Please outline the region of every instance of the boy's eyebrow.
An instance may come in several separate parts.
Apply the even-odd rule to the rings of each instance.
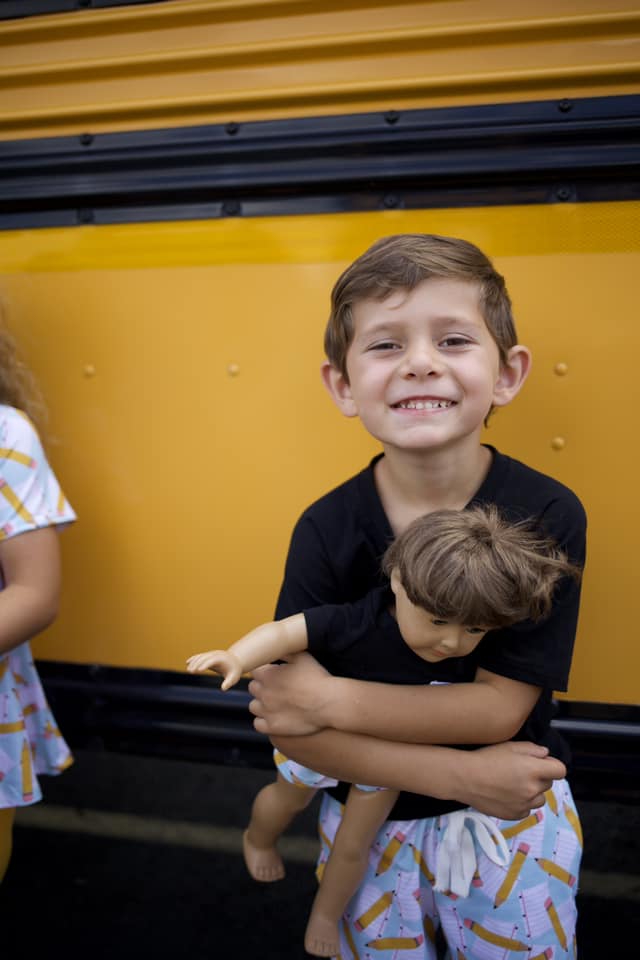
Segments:
[[[388,331],[392,331],[402,323],[397,319],[385,319],[363,329],[358,329],[358,323],[355,327],[355,335],[354,339],[360,336],[367,338],[373,336],[377,336]]]

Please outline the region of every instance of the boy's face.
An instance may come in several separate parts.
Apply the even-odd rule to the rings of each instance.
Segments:
[[[528,351],[522,347],[512,348],[506,365],[501,365],[498,348],[486,325],[479,306],[479,292],[476,284],[448,279],[425,280],[411,291],[396,291],[383,301],[363,300],[353,307],[354,335],[347,354],[348,381],[333,368],[325,369],[325,380],[337,404],[347,416],[359,416],[367,430],[386,446],[407,450],[447,449],[465,442],[478,443],[484,420],[492,406],[503,406],[517,393],[528,371]]]
[[[469,626],[441,619],[412,603],[406,594],[396,570],[391,574],[391,586],[396,598],[395,618],[404,641],[420,658],[433,663],[452,657],[466,656],[473,651],[488,630],[480,626]]]

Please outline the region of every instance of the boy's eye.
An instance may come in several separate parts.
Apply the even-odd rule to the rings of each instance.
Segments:
[[[457,347],[470,345],[471,341],[467,338],[460,335],[450,335],[441,340],[439,345],[442,347]]]
[[[447,625],[448,621],[441,619],[432,619],[432,621],[431,621],[433,625]]]
[[[483,628],[479,627],[467,627],[466,630],[467,633],[473,635],[482,634],[486,632]]]
[[[391,341],[381,341],[371,345],[368,349],[376,351],[385,351],[390,350],[399,349],[399,345],[395,342]]]

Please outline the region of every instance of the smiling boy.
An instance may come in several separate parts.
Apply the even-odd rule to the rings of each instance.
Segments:
[[[474,944],[486,952],[508,926],[515,942],[540,953],[571,943],[575,926],[575,881],[580,845],[578,819],[567,782],[559,779],[547,793],[551,779],[564,776],[563,764],[538,759],[514,746],[467,753],[422,745],[465,743],[463,717],[470,708],[480,718],[477,743],[493,743],[513,737],[545,745],[556,759],[567,758],[564,746],[549,724],[552,690],[566,689],[578,614],[579,586],[568,583],[557,593],[550,616],[541,626],[526,622],[487,634],[477,647],[475,683],[412,689],[329,676],[308,657],[289,665],[259,669],[251,686],[256,728],[273,736],[278,747],[301,763],[352,782],[373,783],[428,795],[402,795],[372,848],[369,872],[345,915],[343,956],[387,940],[413,958],[432,957],[433,945],[424,938],[424,915],[435,928],[442,922],[453,956],[474,957]],[[472,503],[494,503],[510,521],[532,520],[580,566],[584,561],[585,517],[578,499],[565,486],[481,443],[481,427],[493,408],[507,405],[518,393],[530,369],[530,351],[518,344],[504,281],[478,247],[459,239],[418,234],[384,238],[358,258],[336,282],[325,340],[324,382],[343,415],[357,417],[384,448],[368,468],[312,505],[300,518],[293,535],[277,611],[278,618],[316,605],[354,601],[379,584],[379,560],[390,540],[419,516],[443,508],[463,509]],[[514,853],[523,853],[511,896],[496,902],[482,883],[458,903],[434,891],[428,877],[435,843],[449,811],[470,805],[494,814],[514,810],[514,778],[521,781],[522,829],[502,823]],[[566,840],[573,883],[546,874],[529,850],[553,847],[558,835]],[[324,798],[320,825],[329,845],[338,825],[346,786]],[[376,865],[393,836],[402,838],[390,869],[378,875]],[[513,903],[539,908],[540,923],[534,935],[526,916],[513,914]],[[368,924],[372,892],[388,905]],[[489,783],[496,770],[503,779],[498,790]],[[524,815],[541,806],[534,823]],[[482,762],[491,765],[483,782]]]

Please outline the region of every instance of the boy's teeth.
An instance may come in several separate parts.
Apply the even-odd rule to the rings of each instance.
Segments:
[[[398,407],[402,409],[415,409],[419,410],[424,409],[430,409],[447,408],[451,406],[452,401],[442,400],[433,400],[417,401],[409,400],[411,401],[399,402]]]

